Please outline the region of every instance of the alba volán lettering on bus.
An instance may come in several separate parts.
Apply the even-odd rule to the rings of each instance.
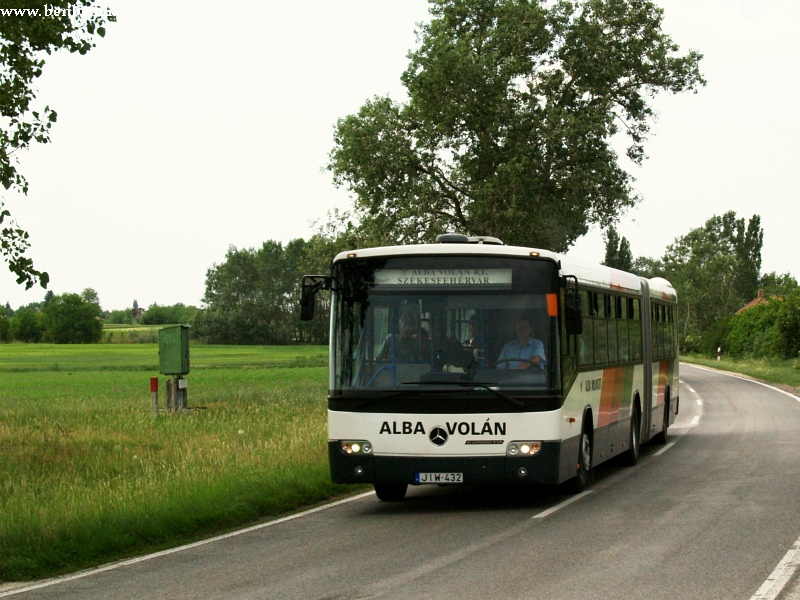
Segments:
[[[498,436],[502,436],[506,435],[506,422],[483,422],[485,423],[465,422],[447,422],[444,426],[450,436],[457,433],[461,435],[471,435],[480,436],[485,435]],[[381,426],[379,433],[384,434],[402,435],[427,434],[422,422],[400,421],[384,421]]]

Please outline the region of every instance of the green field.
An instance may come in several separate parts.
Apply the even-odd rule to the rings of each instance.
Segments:
[[[170,546],[290,511],[348,490],[329,482],[326,443],[327,348],[321,347],[192,346],[188,396],[189,412],[152,415],[149,379],[158,375],[158,350],[155,344],[50,345],[0,344],[0,581],[27,580],[72,571],[151,550]]]

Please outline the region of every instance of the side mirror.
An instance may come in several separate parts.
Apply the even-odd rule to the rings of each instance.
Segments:
[[[301,291],[300,308],[300,321],[308,321],[313,319],[315,308],[315,292],[313,288],[304,284]]]
[[[567,289],[565,297],[565,319],[566,331],[568,335],[577,335],[582,334],[582,301],[580,293],[577,289]]]
[[[315,307],[315,297],[317,292],[324,289],[330,289],[331,285],[331,278],[327,276],[317,275],[307,275],[302,278],[302,282],[300,304],[300,321],[308,321],[313,319]]]

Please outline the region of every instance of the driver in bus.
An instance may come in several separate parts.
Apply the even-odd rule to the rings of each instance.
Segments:
[[[515,333],[515,338],[505,343],[499,355],[496,367],[498,369],[526,369],[533,368],[544,369],[546,365],[545,349],[541,341],[532,337],[533,330],[528,317],[521,317],[516,320],[514,325]]]

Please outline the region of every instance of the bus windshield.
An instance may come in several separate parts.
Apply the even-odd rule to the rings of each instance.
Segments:
[[[551,393],[558,384],[557,320],[558,308],[558,273],[556,264],[549,260],[478,255],[414,256],[346,259],[334,265],[331,390],[336,393],[396,390],[429,392],[435,388],[459,386]]]

